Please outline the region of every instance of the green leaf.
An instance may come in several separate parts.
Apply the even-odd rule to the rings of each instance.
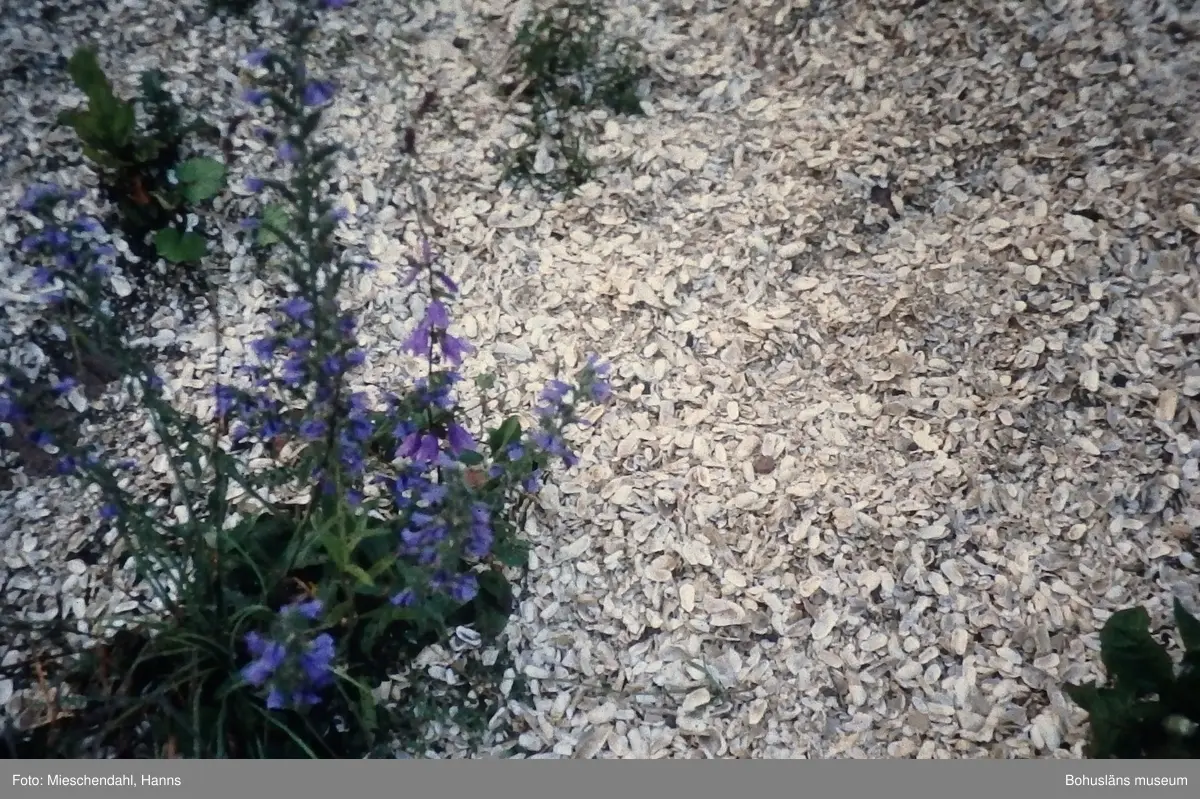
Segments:
[[[97,53],[94,48],[85,47],[77,49],[68,62],[68,72],[77,88],[84,92],[94,102],[112,96],[111,86],[99,63]]]
[[[498,540],[493,549],[493,556],[506,566],[514,568],[525,566],[528,562],[528,555],[529,545],[525,542],[518,539]]]
[[[193,232],[182,232],[174,228],[165,228],[158,231],[154,237],[156,250],[160,256],[174,263],[195,262],[201,260],[206,253],[206,242],[203,237]]]
[[[135,131],[136,121],[136,113],[132,104],[119,101],[114,101],[110,107],[104,109],[105,115],[107,135],[111,144],[115,147],[125,147],[132,139]]]
[[[1200,620],[1190,614],[1179,599],[1175,597],[1174,604],[1174,616],[1177,628],[1186,653],[1190,655],[1200,655]]]
[[[195,204],[215,196],[223,186],[226,171],[224,165],[214,159],[206,157],[197,157],[184,162],[177,167],[175,172],[182,186],[183,194],[189,203]]]
[[[478,466],[484,462],[483,456],[479,453],[473,450],[464,450],[459,456],[458,460],[467,466]]]
[[[474,380],[476,386],[482,390],[489,390],[494,387],[496,379],[494,374],[488,373],[477,376]]]
[[[1065,692],[1081,709],[1090,714],[1096,706],[1099,700],[1099,687],[1093,682],[1090,682],[1078,685],[1068,683],[1064,687]]]
[[[495,571],[487,571],[479,576],[480,591],[473,602],[476,613],[475,624],[476,628],[485,639],[493,639],[502,632],[513,610],[513,597],[512,588],[502,573]]]
[[[368,587],[374,587],[374,581],[368,573],[360,567],[352,563],[348,563],[343,566],[345,571],[356,578],[359,584]]]
[[[1119,611],[1113,614],[1100,632],[1101,656],[1109,676],[1121,687],[1131,691],[1139,697],[1154,693],[1165,693],[1174,681],[1174,667],[1168,651],[1151,635],[1149,614],[1144,608],[1138,607]]]
[[[286,231],[289,226],[290,219],[285,207],[279,204],[267,204],[263,209],[256,239],[256,243],[263,247],[279,242],[280,238],[275,231]]]
[[[489,434],[489,445],[494,455],[519,439],[522,433],[520,422],[515,415],[505,420],[500,427]]]

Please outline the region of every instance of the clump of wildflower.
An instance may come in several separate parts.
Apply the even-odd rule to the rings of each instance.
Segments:
[[[311,622],[318,621],[323,611],[321,600],[311,599],[292,603],[279,609],[271,634],[266,636],[254,631],[245,634],[245,644],[253,660],[242,669],[241,676],[249,685],[266,689],[265,705],[270,709],[299,709],[319,704],[323,690],[334,682],[332,664],[337,654],[333,637],[323,632],[310,637]]]

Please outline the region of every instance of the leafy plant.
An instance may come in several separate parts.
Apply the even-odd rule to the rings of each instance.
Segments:
[[[504,85],[505,94],[516,94],[531,105],[531,117],[523,126],[526,142],[512,153],[504,176],[533,181],[563,191],[590,181],[594,170],[585,153],[587,138],[583,124],[572,116],[572,111],[587,112],[601,107],[623,115],[640,115],[642,111],[637,91],[639,82],[646,76],[646,69],[635,60],[633,44],[625,40],[607,41],[604,37],[605,15],[595,0],[557,0],[553,5],[522,23],[513,45],[519,66],[516,79]],[[538,164],[537,150],[547,147],[542,157],[566,162],[560,172]]]
[[[1174,617],[1184,651],[1181,663],[1177,669],[1166,647],[1150,633],[1150,616],[1143,607],[1114,612],[1100,633],[1101,655],[1108,677],[1107,684],[1066,685],[1066,693],[1091,717],[1087,754],[1093,758],[1200,758],[1200,622],[1176,599],[1174,603]]]
[[[84,155],[100,168],[107,193],[118,209],[124,230],[136,246],[152,231],[157,254],[174,263],[199,261],[207,251],[203,235],[182,228],[181,212],[213,198],[224,186],[225,166],[212,158],[198,157],[179,162],[186,135],[208,127],[201,121],[183,125],[181,112],[164,88],[162,73],[150,70],[142,75],[142,105],[149,119],[139,128],[136,105],[116,96],[93,48],[78,48],[67,64],[72,81],[89,98],[86,107],[61,112],[60,122],[71,127],[82,142]]]
[[[333,84],[309,76],[305,48],[319,21],[317,9],[341,6],[340,1],[301,5],[288,27],[288,49],[250,54],[261,81],[244,99],[274,106],[279,160],[289,165],[287,181],[252,177],[253,190],[271,196],[249,230],[270,233],[271,281],[281,296],[264,337],[248,343],[247,361],[214,389],[211,418],[178,409],[157,371],[102,301],[88,334],[122,357],[125,397],[143,411],[171,485],[171,503],[143,494],[129,475],[139,464],[108,451],[92,423],[94,406],[73,401],[78,385],[70,374],[49,375],[41,405],[30,405],[11,374],[0,385],[0,433],[20,419],[62,475],[101,496],[97,540],[116,540],[152,597],[136,609],[89,620],[95,639],[82,645],[75,621],[30,619],[22,607],[0,608],[0,637],[29,654],[0,668],[20,688],[25,724],[9,733],[10,753],[20,757],[363,757],[422,747],[430,720],[481,731],[503,697],[498,688],[505,667],[502,639],[526,558],[520,519],[555,462],[575,466],[565,429],[580,422],[579,405],[609,399],[605,365],[589,358],[570,383],[553,379],[544,389],[531,426],[515,413],[488,420],[478,438],[462,424],[467,408],[457,399],[462,361],[474,348],[450,333],[450,308],[460,290],[425,240],[406,284],[427,293],[426,311],[401,347],[422,362],[421,374],[374,395],[353,386],[368,355],[357,343],[358,318],[345,308],[341,290],[352,271],[374,267],[341,250],[333,233],[346,214],[327,199],[337,147],[321,140],[321,121]],[[86,310],[105,267],[89,226],[61,226],[54,207],[63,193],[39,188],[26,203],[43,227],[25,251],[47,263],[42,286],[48,304],[76,295]],[[462,653],[459,685],[431,684],[412,660],[433,643]],[[65,435],[45,423],[44,405],[59,406],[80,436]],[[201,194],[212,187],[211,172],[183,169],[179,184]]]

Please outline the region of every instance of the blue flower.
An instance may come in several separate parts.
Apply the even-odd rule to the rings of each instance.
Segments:
[[[448,427],[447,432],[447,439],[451,452],[456,455],[466,450],[473,450],[477,447],[474,439],[468,431],[456,422],[451,422]]]
[[[541,393],[540,398],[543,401],[555,405],[560,405],[571,387],[566,383],[560,380],[555,379],[550,381]]]
[[[612,389],[606,382],[600,381],[594,381],[588,388],[589,395],[594,402],[601,403],[607,401],[612,395]]]
[[[439,344],[442,351],[443,355],[449,363],[456,366],[462,363],[464,356],[474,351],[474,347],[461,339],[446,333],[439,334]]]
[[[62,396],[68,393],[78,385],[78,381],[69,376],[64,378],[53,386],[53,390],[58,396]]]
[[[250,176],[246,178],[244,182],[246,189],[254,193],[262,191],[265,186],[265,182],[262,178]]]
[[[324,421],[317,419],[309,419],[300,424],[298,431],[302,437],[310,441],[314,441],[319,439],[324,436],[327,428]]]
[[[233,387],[225,385],[220,385],[215,388],[216,402],[216,414],[221,417],[225,416],[235,406],[237,399],[237,393]]]
[[[312,600],[298,601],[293,603],[282,608],[280,614],[296,613],[310,620],[314,620],[318,619],[323,610],[323,602],[319,599],[310,599]]]
[[[262,67],[270,53],[270,51],[264,48],[260,48],[250,52],[245,58],[245,62],[248,66],[255,67]]]
[[[295,162],[299,157],[298,149],[289,141],[285,141],[279,146],[278,153],[281,159],[288,162]]]
[[[311,688],[320,688],[332,682],[331,663],[336,654],[333,638],[327,633],[321,633],[309,644],[307,650],[300,658],[300,666]]]
[[[243,91],[241,96],[242,100],[247,103],[254,106],[261,106],[267,99],[267,93],[259,89],[250,88]]]
[[[313,308],[312,303],[305,299],[300,297],[292,297],[279,306],[280,311],[293,320],[298,321],[309,313]]]
[[[257,633],[251,632],[246,634],[245,641],[255,660],[242,669],[241,674],[246,681],[255,686],[261,686],[269,680],[283,663],[286,657],[286,649],[282,643],[265,639]]]
[[[449,590],[450,596],[456,601],[464,604],[472,600],[478,594],[479,588],[478,578],[472,573],[467,573],[460,575],[450,583]]]
[[[102,505],[99,511],[101,519],[106,520],[112,520],[118,515],[119,511],[118,507],[112,503],[107,503]]]
[[[390,601],[393,606],[400,607],[410,607],[415,603],[416,597],[415,592],[410,588],[406,588],[391,597]]]
[[[60,188],[53,184],[36,184],[29,187],[19,201],[18,206],[22,209],[28,211],[32,211],[37,205],[41,201],[48,198],[55,198],[59,196],[61,192]]]
[[[261,361],[266,362],[270,361],[274,353],[277,343],[274,339],[268,338],[262,338],[250,342],[250,348],[254,355]]]
[[[430,330],[423,322],[414,329],[410,335],[401,345],[401,349],[416,356],[427,356],[430,344]]]
[[[323,0],[322,4],[325,9],[334,10],[339,10],[344,8],[351,0]]]

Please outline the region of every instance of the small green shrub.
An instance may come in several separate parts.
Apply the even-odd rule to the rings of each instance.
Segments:
[[[180,212],[196,207],[218,194],[224,186],[225,166],[208,156],[180,161],[186,136],[205,127],[203,122],[184,124],[180,111],[163,86],[162,74],[154,70],[143,73],[141,105],[148,119],[139,127],[136,104],[116,96],[93,48],[79,48],[70,59],[67,67],[74,84],[89,98],[85,108],[63,111],[59,121],[73,129],[82,143],[84,155],[99,168],[108,198],[117,206],[124,231],[133,245],[142,244],[152,231],[157,254],[173,263],[197,262],[206,254],[206,242],[202,234],[184,229]]]
[[[1200,622],[1176,599],[1173,606],[1176,625],[1183,648],[1182,661],[1177,669],[1166,647],[1151,634],[1149,613],[1143,608],[1126,609],[1113,614],[1100,633],[1101,655],[1108,677],[1107,684],[1066,685],[1066,690],[1071,699],[1089,714],[1090,728],[1086,754],[1092,758],[1200,758]]]
[[[531,116],[522,126],[525,136],[524,144],[511,153],[504,178],[530,181],[557,190],[569,190],[590,180],[595,170],[585,154],[587,139],[585,122],[574,117],[602,107],[616,114],[637,115],[642,113],[637,87],[647,73],[634,56],[633,44],[625,40],[608,41],[604,36],[605,15],[594,0],[557,0],[553,6],[523,22],[512,45],[519,65],[516,79],[504,85],[505,94],[515,94],[532,106]],[[561,170],[544,171],[536,168],[536,152],[544,142],[548,144],[550,156],[566,162]]]

